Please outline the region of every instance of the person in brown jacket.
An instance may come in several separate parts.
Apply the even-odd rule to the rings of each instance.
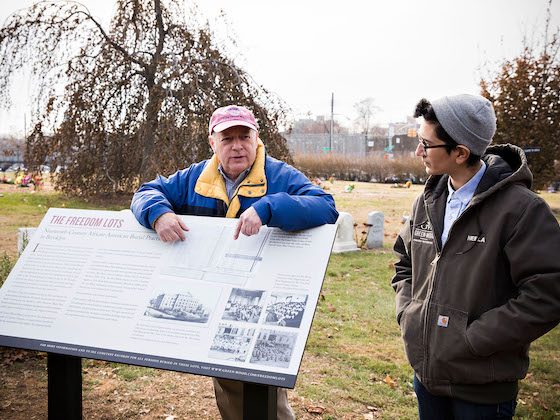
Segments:
[[[415,200],[412,217],[397,239],[394,249],[399,258],[392,284],[396,292],[396,309],[407,356],[415,372],[414,381],[420,419],[496,419],[513,418],[519,381],[526,375],[529,363],[528,351],[530,343],[556,326],[560,319],[560,226],[545,201],[531,191],[532,176],[522,149],[509,144],[488,147],[496,130],[496,119],[492,104],[483,97],[472,95],[457,95],[430,102],[423,98],[417,105],[415,117],[423,116],[416,155],[421,157],[429,176],[423,194]]]

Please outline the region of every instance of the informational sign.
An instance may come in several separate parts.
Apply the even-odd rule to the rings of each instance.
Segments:
[[[155,232],[140,226],[130,211],[101,211],[52,208],[48,211],[0,291],[0,345],[71,355],[285,387],[293,388],[304,351],[335,235],[335,224],[292,233],[264,226],[256,236],[233,238],[237,219],[181,216],[189,229],[184,242],[162,243]]]

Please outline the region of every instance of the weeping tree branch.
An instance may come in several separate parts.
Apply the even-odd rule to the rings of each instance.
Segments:
[[[211,151],[207,143],[207,123],[214,109],[225,104],[237,103],[250,107],[259,119],[261,138],[265,139],[268,152],[278,158],[291,160],[285,140],[278,132],[278,123],[284,121],[287,111],[283,102],[266,91],[224,53],[225,48],[217,44],[211,29],[189,25],[181,0],[117,0],[117,7],[109,28],[104,28],[82,4],[69,1],[45,1],[13,14],[0,29],[0,95],[9,96],[9,85],[15,74],[29,64],[37,85],[35,101],[41,104],[42,112],[38,113],[33,138],[29,138],[26,159],[29,166],[42,164],[47,160],[53,166],[61,166],[65,170],[55,178],[55,187],[69,193],[88,195],[106,192],[131,192],[144,180],[151,179],[158,173],[168,173],[210,156]]]

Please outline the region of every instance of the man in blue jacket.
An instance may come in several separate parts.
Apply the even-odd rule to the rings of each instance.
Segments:
[[[253,113],[244,107],[231,105],[217,109],[212,115],[209,125],[209,142],[214,154],[211,159],[196,163],[185,169],[179,171],[167,178],[159,176],[153,181],[143,184],[134,195],[131,206],[133,213],[141,224],[156,231],[163,242],[185,240],[189,228],[176,214],[239,218],[234,235],[235,240],[241,234],[249,236],[258,233],[261,226],[265,225],[291,231],[306,229],[329,223],[335,223],[338,216],[332,196],[314,185],[300,172],[291,166],[266,155],[264,145],[258,135],[258,125]],[[215,378],[214,385],[217,403],[223,419],[240,419],[242,415],[243,386],[241,382]],[[286,389],[278,388],[278,419],[293,419],[294,415],[288,402]]]

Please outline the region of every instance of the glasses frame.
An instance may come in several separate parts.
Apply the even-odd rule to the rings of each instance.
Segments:
[[[429,149],[438,148],[447,148],[452,149],[454,146],[448,144],[444,144],[434,145],[430,146],[424,139],[420,138],[418,145],[422,147],[423,155],[425,157],[427,156],[427,152]]]

